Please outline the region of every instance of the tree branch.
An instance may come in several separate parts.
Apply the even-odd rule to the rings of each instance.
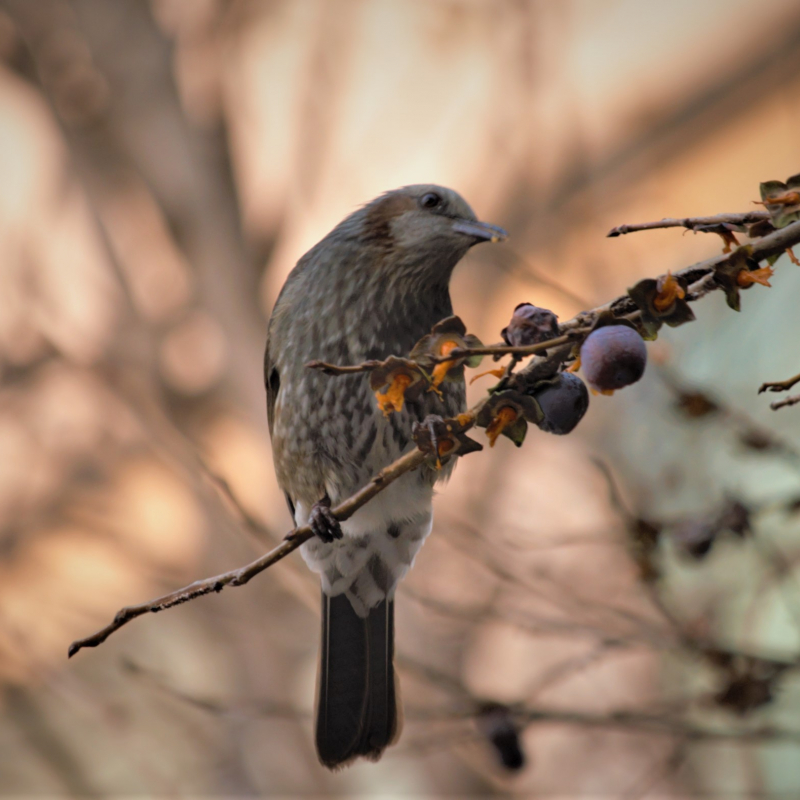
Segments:
[[[782,381],[768,382],[763,383],[757,393],[761,393],[765,391],[771,391],[776,392],[787,391],[800,381],[800,374],[798,374]]]
[[[147,613],[156,613],[213,592],[219,592],[227,586],[242,586],[266,569],[284,558],[314,536],[310,526],[304,525],[289,532],[281,544],[247,565],[194,583],[145,603],[123,608],[116,615],[113,621],[90,636],[73,642],[69,647],[67,656],[71,657],[84,647],[95,647],[101,644],[114,632],[132,620]],[[383,470],[358,492],[331,510],[334,515],[340,522],[348,519],[359,509],[401,475],[418,467],[429,457],[420,450],[414,449]]]
[[[122,608],[111,623],[90,636],[71,643],[68,652],[69,658],[85,647],[94,647],[102,643],[114,632],[132,620],[147,613],[155,613],[213,592],[220,592],[225,586],[240,586],[287,556],[315,534],[308,525],[291,530],[280,545],[247,565],[194,583],[145,603]],[[478,354],[529,356],[572,342],[590,329],[592,321],[603,311],[609,310],[618,318],[637,319],[641,314],[630,297],[624,295],[600,307],[583,312],[560,326],[565,333],[548,341],[524,347],[493,346],[476,348],[456,348],[441,361]],[[406,454],[384,469],[359,491],[331,510],[340,522],[347,519],[400,476],[422,465],[429,457],[428,453],[416,449]],[[729,262],[736,254],[719,256],[681,270],[675,277],[683,277],[690,286],[686,296],[689,301],[698,299],[717,286],[710,286],[707,279],[721,266]],[[763,237],[750,246],[750,257],[757,261],[782,253],[789,247],[800,242],[800,220]],[[477,413],[485,401],[485,397],[467,413],[459,418],[460,433],[473,427]],[[333,374],[365,370],[366,366],[342,367],[314,364]],[[703,291],[691,291],[699,286]]]
[[[618,318],[634,321],[642,316],[632,298],[625,294],[597,308],[582,312],[571,319],[559,325],[562,335],[544,342],[520,347],[497,345],[469,348],[455,348],[446,355],[433,360],[443,361],[475,355],[501,355],[513,354],[521,356],[535,355],[549,348],[574,341],[588,331],[599,313],[609,310]],[[674,278],[684,278],[689,287],[685,298],[687,302],[697,301],[713,290],[721,288],[713,282],[714,273],[737,258],[737,250],[692,265],[674,273]],[[761,261],[772,256],[783,254],[789,248],[800,243],[800,220],[756,240],[750,247],[752,261]]]
[[[771,219],[768,211],[754,211],[742,213],[730,213],[707,216],[679,218],[667,218],[657,221],[633,224],[625,224],[612,228],[606,236],[611,238],[635,232],[676,227],[681,227],[694,231],[698,229],[726,224],[741,226]]]

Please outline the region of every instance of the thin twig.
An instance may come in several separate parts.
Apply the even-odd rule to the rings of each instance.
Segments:
[[[116,615],[113,621],[90,636],[73,642],[69,647],[68,656],[72,656],[84,647],[94,647],[104,642],[108,636],[132,620],[147,613],[156,613],[213,592],[219,592],[227,586],[241,586],[266,569],[284,558],[315,535],[309,525],[304,525],[289,532],[281,544],[247,565],[194,583],[145,603],[123,608]],[[420,450],[414,449],[383,470],[358,492],[335,507],[332,512],[338,520],[344,521],[401,475],[418,467],[429,457]]]
[[[776,392],[787,391],[800,381],[800,373],[790,378],[781,381],[767,382],[762,384],[758,391],[759,394],[768,391]]]
[[[800,403],[800,395],[793,395],[782,400],[773,402],[769,405],[772,410],[777,410],[781,408],[791,406]]]
[[[743,213],[732,213],[709,216],[678,218],[666,218],[656,221],[634,224],[625,224],[612,228],[606,237],[614,237],[640,231],[678,227],[682,227],[693,231],[699,228],[722,224],[743,225],[770,219],[770,214],[766,211],[752,211]]]

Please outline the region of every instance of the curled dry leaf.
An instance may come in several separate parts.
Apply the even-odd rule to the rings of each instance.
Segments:
[[[766,287],[772,287],[768,280],[774,275],[774,269],[770,266],[751,270],[744,269],[739,272],[736,279],[738,285],[742,288],[747,288],[757,283]]]
[[[673,328],[695,319],[694,313],[686,301],[686,287],[682,279],[668,273],[658,279],[643,279],[628,290],[628,294],[640,310],[643,324],[646,332],[645,338],[656,338],[657,330],[665,323]]]
[[[677,300],[683,300],[685,297],[685,291],[677,279],[668,271],[666,275],[659,277],[656,282],[656,287],[657,291],[653,301],[653,305],[656,310],[661,313],[669,313],[674,306]]]
[[[509,389],[494,393],[480,410],[476,420],[477,426],[486,428],[486,433],[492,447],[500,435],[504,435],[510,439],[519,447],[524,440],[527,430],[528,423],[539,424],[545,416],[536,400],[530,396],[513,389]]]
[[[760,184],[761,201],[755,201],[758,205],[763,205],[770,214],[771,220],[775,228],[781,228],[800,219],[800,174],[789,177],[785,183],[777,180],[768,181]]]
[[[724,222],[715,224],[703,225],[698,225],[693,228],[694,231],[700,232],[715,233],[721,237],[723,241],[723,253],[730,253],[733,247],[738,247],[739,243],[733,231],[745,231],[744,226]]]
[[[379,362],[370,372],[370,385],[375,394],[379,408],[387,417],[394,411],[401,411],[406,401],[413,401],[421,395],[428,383],[427,376],[413,360],[391,356],[383,362]]]
[[[423,337],[414,347],[408,357],[431,375],[429,390],[439,391],[438,387],[446,380],[451,381],[463,380],[463,366],[477,367],[482,360],[482,356],[476,356],[439,360],[458,348],[466,348],[482,346],[481,341],[476,337],[466,333],[466,327],[459,317],[451,316],[434,325],[430,333]]]
[[[415,422],[412,428],[412,437],[418,448],[428,455],[435,457],[435,465],[438,470],[442,465],[442,458],[464,455],[482,450],[482,445],[467,436],[463,427],[472,423],[472,418],[468,415],[461,415],[454,419],[444,419],[435,415],[430,415],[421,423]]]
[[[752,258],[752,245],[746,245],[737,249],[727,261],[715,269],[714,280],[725,292],[728,306],[734,310],[740,311],[740,290],[745,290],[757,283],[769,287],[769,278],[773,275],[772,267],[759,267],[758,263]]]

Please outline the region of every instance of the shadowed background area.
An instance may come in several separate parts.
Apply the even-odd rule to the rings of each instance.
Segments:
[[[486,219],[510,231],[510,243],[474,249],[454,273],[453,304],[473,334],[494,343],[518,302],[532,301],[565,319],[625,292],[627,286],[718,254],[719,238],[675,229],[604,238],[617,223],[751,210],[761,181],[800,173],[800,14],[794,0],[603,0],[526,1],[318,0],[0,0],[0,793],[8,795],[466,795],[526,793],[576,797],[692,797],[699,793],[789,795],[800,789],[799,583],[800,410],[771,411],[758,385],[800,372],[800,270],[782,257],[770,288],[748,290],[736,315],[717,292],[695,306],[698,322],[659,334],[643,381],[611,397],[593,397],[585,421],[567,438],[532,431],[519,451],[507,440],[464,460],[437,498],[434,531],[397,596],[397,648],[407,716],[402,740],[380,761],[330,775],[315,762],[311,720],[318,641],[318,584],[296,554],[245,586],[136,621],[98,648],[66,660],[68,642],[110,621],[117,609],[246,562],[276,543],[291,525],[272,470],[261,368],[266,319],[293,263],[347,213],[387,189],[422,181],[453,187]],[[685,557],[692,524],[718,512],[727,497],[750,508],[753,535],[722,537],[702,561]],[[630,544],[637,527],[627,514],[667,525],[657,547],[660,579],[644,583]],[[498,716],[519,728],[525,768],[505,770],[490,740]],[[469,391],[473,403],[492,379],[482,377]],[[609,499],[609,473],[622,499]]]

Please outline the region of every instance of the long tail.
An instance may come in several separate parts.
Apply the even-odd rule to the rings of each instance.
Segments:
[[[329,597],[322,593],[322,638],[316,716],[316,746],[320,761],[329,768],[334,769],[345,765],[359,755],[377,761],[386,747],[394,741],[399,733],[400,724],[393,663],[394,651],[394,602],[385,600],[371,610],[366,618],[359,617],[345,594]]]

